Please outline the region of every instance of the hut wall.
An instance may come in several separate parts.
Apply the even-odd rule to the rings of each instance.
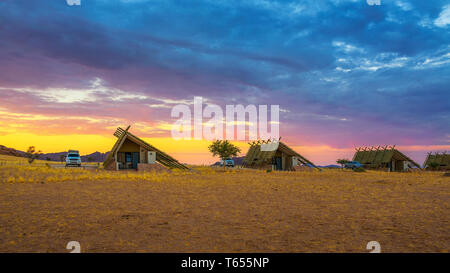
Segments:
[[[397,171],[404,171],[404,161],[397,160],[396,162],[395,160],[395,166],[394,170]]]
[[[294,171],[305,171],[312,172],[313,170],[313,168],[306,166],[300,165],[296,165],[298,166],[293,166],[292,169]]]
[[[251,168],[262,170],[275,170],[274,167],[275,166],[269,163],[265,163],[260,165],[258,165]]]
[[[140,147],[140,163],[148,163],[148,154],[146,149],[142,147]]]
[[[293,166],[292,161],[293,161],[293,157],[291,156],[287,156],[286,154],[285,159],[285,166],[284,170],[292,170]]]
[[[169,169],[162,165],[157,163],[155,164],[139,163],[137,169],[139,171],[158,171],[156,172],[165,171],[169,171]]]

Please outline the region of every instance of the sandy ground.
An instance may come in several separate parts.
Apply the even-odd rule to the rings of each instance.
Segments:
[[[80,241],[82,252],[367,252],[366,243],[375,240],[381,244],[382,252],[448,252],[450,248],[450,179],[439,174],[417,174],[357,173],[342,171],[302,173],[272,173],[244,171],[222,173],[218,171],[184,174],[164,174],[163,178],[141,180],[135,177],[129,181],[125,179],[95,180],[86,179],[60,182],[6,183],[8,172],[4,170],[0,185],[0,252],[69,252],[65,248],[69,241]]]

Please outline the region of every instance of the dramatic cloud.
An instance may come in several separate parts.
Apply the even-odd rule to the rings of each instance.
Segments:
[[[279,104],[281,108],[281,134],[286,141],[302,147],[327,147],[340,151],[360,145],[394,144],[407,145],[449,145],[450,103],[450,5],[441,0],[381,1],[381,5],[368,5],[365,0],[245,1],[232,0],[164,1],[127,0],[115,1],[98,0],[82,1],[82,6],[68,6],[65,0],[45,1],[7,0],[0,2],[0,103],[2,134],[20,130],[36,133],[63,134],[67,132],[110,134],[116,124],[132,123],[147,136],[170,136],[170,110],[173,105],[192,102],[193,96],[202,96],[213,104]]]
[[[446,5],[443,9],[439,16],[434,22],[435,25],[439,27],[445,27],[450,24],[450,5]]]

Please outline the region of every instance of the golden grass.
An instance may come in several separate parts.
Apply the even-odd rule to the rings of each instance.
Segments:
[[[373,172],[359,173],[337,170],[306,172],[272,172],[238,169],[224,171],[220,168],[196,167],[194,171],[152,172],[111,172],[103,170],[61,169],[48,168],[41,162],[32,165],[15,163],[0,157],[0,252],[66,252],[65,245],[68,241],[80,241],[83,252],[367,252],[365,245],[371,240],[379,241],[383,252],[448,252],[450,248],[449,228],[450,218],[449,204],[450,196],[449,178],[437,172],[397,173]]]

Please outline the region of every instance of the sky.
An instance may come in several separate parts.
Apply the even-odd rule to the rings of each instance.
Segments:
[[[113,135],[116,128],[131,125],[132,132],[185,163],[206,164],[216,161],[208,152],[206,140],[172,140],[171,127],[175,120],[170,114],[172,107],[179,104],[191,105],[195,96],[201,96],[208,103],[223,106],[229,104],[280,105],[280,133],[283,141],[316,164],[333,164],[339,158],[351,158],[356,146],[394,145],[422,165],[428,151],[450,151],[450,0],[381,0],[381,5],[368,5],[365,0],[246,1],[220,0],[173,1],[143,0],[81,0],[81,6],[69,6],[65,0],[40,1],[18,0],[1,0],[0,5],[0,144],[22,150],[32,145],[45,152],[59,152],[75,148],[83,154],[109,151],[116,139]],[[248,145],[245,141],[236,143],[245,155]]]

